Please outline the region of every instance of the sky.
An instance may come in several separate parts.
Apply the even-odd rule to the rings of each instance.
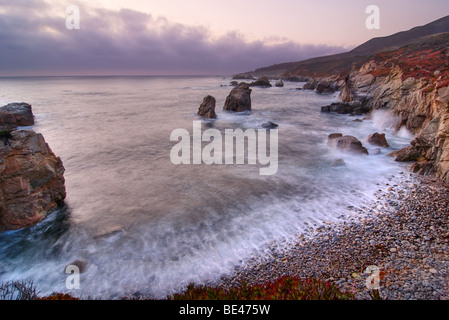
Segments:
[[[345,52],[375,37],[386,36],[434,21],[449,14],[449,0],[410,1],[362,0],[306,0],[239,0],[156,0],[0,0],[0,76],[73,75],[227,75],[248,71],[278,63],[303,60],[314,57]],[[365,24],[370,14],[365,11],[370,4],[379,7],[379,29],[368,29]],[[66,11],[70,5],[79,8],[79,16],[75,16],[72,10]],[[79,20],[79,28],[72,28]]]

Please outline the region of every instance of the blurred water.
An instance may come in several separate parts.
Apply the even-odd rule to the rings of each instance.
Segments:
[[[288,82],[284,88],[253,88],[252,97],[253,111],[248,114],[231,114],[223,111],[222,106],[231,89],[228,79],[220,77],[70,77],[64,78],[0,78],[0,105],[22,101],[32,104],[36,120],[35,130],[43,134],[53,151],[62,158],[66,170],[67,212],[50,215],[47,220],[32,228],[0,234],[0,281],[32,279],[41,293],[68,292],[78,296],[102,298],[118,298],[138,292],[162,298],[190,283],[214,280],[233,271],[234,266],[255,253],[263,253],[271,241],[290,239],[300,233],[308,234],[310,226],[319,226],[325,221],[342,221],[352,214],[347,206],[361,207],[374,198],[374,193],[389,176],[405,169],[386,155],[387,151],[407,146],[411,137],[404,133],[396,135],[389,127],[392,121],[384,114],[363,122],[354,122],[354,117],[320,113],[320,107],[338,100],[338,93],[331,95],[318,95],[313,92],[294,90],[301,84]],[[226,128],[258,129],[263,122],[270,121],[279,124],[279,170],[275,176],[260,176],[258,165],[173,165],[170,160],[170,149],[177,143],[169,141],[173,129],[183,128],[191,132],[198,108],[204,96],[211,94],[217,99],[217,121],[204,121],[203,129],[213,127],[223,132]],[[364,157],[340,154],[326,146],[327,135],[336,132],[353,135],[363,140],[370,134],[379,130],[386,132],[391,148],[381,150],[381,154]],[[86,272],[81,275],[81,290],[66,290],[64,267],[76,259],[88,261]],[[343,158],[347,166],[333,168],[332,161]]]

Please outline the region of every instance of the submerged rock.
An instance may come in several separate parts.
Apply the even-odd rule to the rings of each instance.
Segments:
[[[213,96],[207,95],[203,100],[203,101],[200,106],[198,111],[198,115],[199,115],[206,118],[212,119],[216,118],[215,108],[216,104],[216,100]]]
[[[232,89],[230,93],[226,99],[223,109],[229,111],[236,112],[251,111],[251,93],[252,91],[247,84],[242,84]]]
[[[270,121],[263,123],[261,126],[266,129],[274,129],[278,127],[278,124],[276,124]]]
[[[335,160],[334,160],[331,165],[331,167],[341,167],[346,165],[345,161],[343,161],[345,160],[340,158]]]

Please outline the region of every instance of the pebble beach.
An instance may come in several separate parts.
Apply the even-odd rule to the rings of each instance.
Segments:
[[[265,282],[286,275],[291,275],[306,278],[315,278],[334,283],[342,290],[352,292],[357,300],[372,300],[372,290],[377,284],[380,297],[386,300],[449,300],[449,186],[440,180],[430,177],[421,176],[410,172],[403,172],[398,176],[392,176],[388,184],[380,187],[376,194],[378,200],[348,221],[336,224],[329,224],[316,230],[313,236],[306,239],[301,235],[294,241],[287,244],[272,244],[271,252],[261,257],[256,257],[237,268],[232,276],[221,278],[219,285],[225,287],[238,285],[244,281],[250,285]]]

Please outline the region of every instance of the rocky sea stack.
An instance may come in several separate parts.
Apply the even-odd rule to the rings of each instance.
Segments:
[[[204,117],[204,118],[215,119],[216,117],[215,109],[216,103],[216,99],[212,96],[209,95],[204,98],[202,103],[199,108],[198,113],[198,115]]]
[[[252,89],[249,88],[249,85],[245,84],[242,84],[232,89],[230,93],[226,99],[223,109],[228,111],[237,112],[251,111],[251,95]]]
[[[63,206],[66,195],[63,162],[52,151],[42,135],[31,130],[20,130],[17,126],[28,126],[34,124],[34,121],[30,105],[23,103],[14,103],[0,108],[0,135],[2,139],[0,146],[0,231],[15,230],[34,225],[42,220],[51,212]]]

